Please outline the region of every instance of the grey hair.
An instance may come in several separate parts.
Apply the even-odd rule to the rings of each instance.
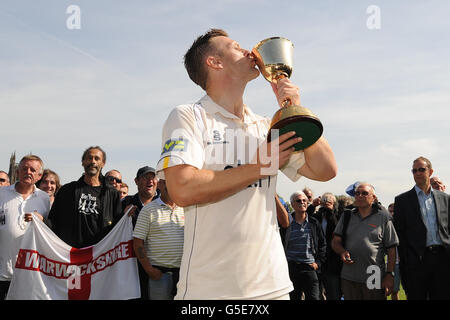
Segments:
[[[307,198],[304,192],[302,191],[298,191],[294,192],[290,197],[290,199],[291,205],[294,201],[294,198],[300,196],[298,195],[302,195],[306,197]]]
[[[331,192],[327,192],[323,194],[321,198],[321,203],[323,203],[327,202],[327,201],[330,197],[336,205],[337,200],[336,196],[332,193]]]

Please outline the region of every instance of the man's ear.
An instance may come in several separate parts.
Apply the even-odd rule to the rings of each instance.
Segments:
[[[222,62],[220,58],[221,57],[215,56],[208,56],[206,60],[206,63],[208,67],[210,67],[214,69],[222,69],[223,67]]]

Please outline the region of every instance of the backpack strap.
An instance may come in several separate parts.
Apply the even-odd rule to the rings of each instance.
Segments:
[[[352,211],[350,210],[345,210],[343,214],[344,214],[343,221],[342,238],[342,245],[345,249],[347,234],[347,230],[348,226],[351,216]]]

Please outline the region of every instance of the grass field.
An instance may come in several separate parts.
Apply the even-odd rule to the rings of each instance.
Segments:
[[[400,290],[398,296],[399,296],[398,300],[407,300],[406,297],[405,291],[404,290],[400,284]],[[391,300],[391,298],[389,295],[388,300]]]

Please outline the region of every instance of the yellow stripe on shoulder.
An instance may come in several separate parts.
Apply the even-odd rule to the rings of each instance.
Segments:
[[[163,169],[168,168],[169,163],[170,159],[170,156],[168,156],[164,158],[163,165]]]

